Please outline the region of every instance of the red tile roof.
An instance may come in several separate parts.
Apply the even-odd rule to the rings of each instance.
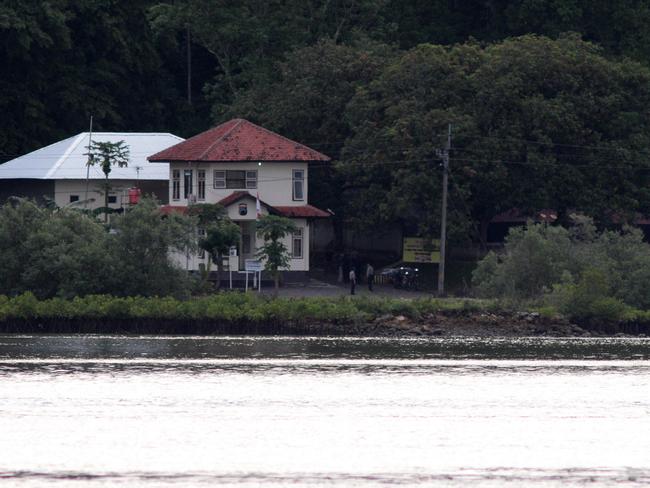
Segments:
[[[217,203],[225,207],[226,207],[238,201],[242,198],[248,196],[256,198],[247,191],[236,191],[221,200]]]
[[[215,162],[248,161],[261,161],[265,162],[280,161],[330,161],[328,157],[306,146],[286,138],[243,119],[233,119],[168,148],[149,157],[148,161],[157,162],[188,161]]]
[[[326,218],[331,216],[330,213],[319,209],[311,205],[293,206],[272,206],[260,200],[261,205],[265,206],[271,214],[279,214],[289,218]],[[222,206],[227,207],[237,202],[246,197],[256,199],[256,197],[248,192],[244,191],[237,191],[217,202]],[[168,215],[172,213],[176,213],[187,214],[189,206],[182,206],[165,205],[160,207],[161,213]]]
[[[319,209],[311,205],[305,205],[303,206],[275,206],[274,208],[283,215],[287,217],[302,218],[324,218],[332,216],[330,213]]]

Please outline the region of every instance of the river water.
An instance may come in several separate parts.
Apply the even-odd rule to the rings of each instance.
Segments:
[[[0,336],[0,486],[133,486],[137,487],[172,486],[386,486],[516,487],[595,486],[640,487],[650,485],[650,339],[380,339],[152,337],[98,336],[5,336]]]

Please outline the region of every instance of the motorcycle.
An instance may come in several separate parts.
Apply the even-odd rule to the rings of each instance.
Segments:
[[[400,267],[395,269],[393,273],[393,285],[395,288],[399,288],[407,290],[419,290],[419,269],[411,267]]]

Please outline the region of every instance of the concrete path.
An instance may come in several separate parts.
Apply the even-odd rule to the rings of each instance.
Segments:
[[[350,295],[349,285],[341,285],[319,280],[311,277],[308,282],[303,284],[288,284],[280,288],[280,296],[291,297],[333,297],[346,295]],[[374,291],[370,292],[365,283],[356,286],[355,294],[361,296],[381,296],[395,298],[408,298],[429,297],[433,296],[430,292],[395,289],[392,285],[374,285]],[[273,288],[262,288],[262,294],[273,294]]]

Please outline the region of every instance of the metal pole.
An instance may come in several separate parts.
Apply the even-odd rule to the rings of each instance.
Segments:
[[[188,104],[192,105],[191,80],[191,73],[192,69],[191,66],[192,61],[191,52],[191,33],[189,23],[186,27],[186,42],[187,64],[187,94]]]
[[[93,117],[91,114],[90,119],[89,137],[88,144],[88,155],[87,168],[86,183],[84,203],[84,209],[86,209],[88,204],[89,178],[89,172],[91,155],[90,154],[91,150],[92,138],[92,133]]]
[[[451,145],[451,124],[448,125],[448,134],[446,147],[443,153],[443,183],[441,221],[440,246],[440,260],[438,270],[438,296],[444,296],[445,292],[444,288],[445,274],[446,248],[447,205],[448,185],[449,155]]]

